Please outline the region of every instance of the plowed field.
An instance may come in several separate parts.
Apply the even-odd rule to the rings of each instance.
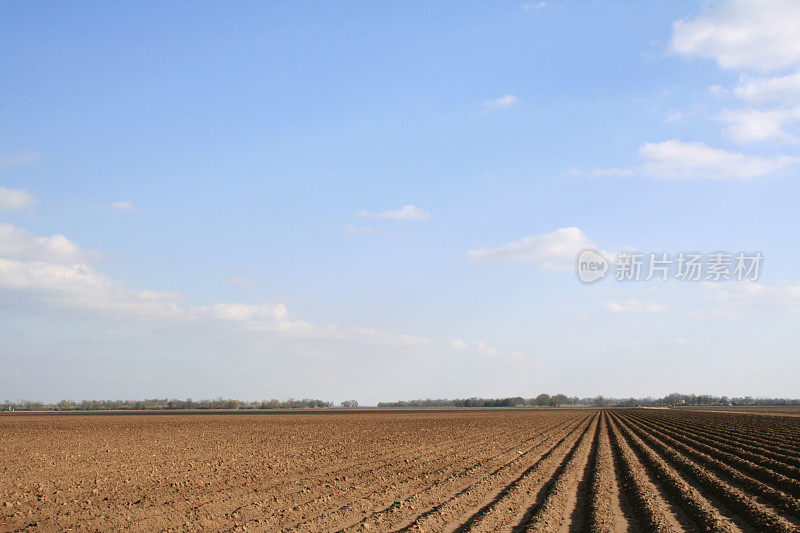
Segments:
[[[0,416],[0,530],[163,530],[167,529],[289,531],[800,531],[800,417],[695,411],[566,409],[562,410],[477,410],[322,412],[297,414],[98,415]]]

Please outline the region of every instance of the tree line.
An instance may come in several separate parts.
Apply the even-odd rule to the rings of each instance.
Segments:
[[[800,405],[800,399],[784,398],[772,398],[760,397],[754,398],[750,396],[740,397],[717,396],[701,394],[702,395],[673,393],[660,398],[627,398],[623,399],[598,397],[586,399],[586,405],[629,407],[641,406],[646,407],[693,406],[795,406]]]
[[[661,398],[618,398],[599,396],[581,398],[562,394],[551,395],[543,393],[535,397],[525,398],[519,396],[502,398],[427,399],[387,402],[380,402],[377,407],[382,408],[493,407],[548,407],[571,406],[602,407],[661,407],[686,406],[800,406],[800,399],[737,397],[672,393]],[[147,399],[143,400],[85,400],[78,402],[64,399],[56,403],[22,400],[18,402],[6,401],[0,405],[1,411],[86,411],[109,410],[214,410],[261,409],[322,409],[334,407],[334,403],[316,399],[290,399],[282,401],[275,399],[249,402],[232,399],[217,398],[212,400]],[[355,400],[345,400],[338,405],[344,408],[357,408],[360,404]]]
[[[515,397],[501,398],[479,398],[475,397],[463,399],[425,399],[389,402],[379,402],[378,407],[392,408],[403,407],[409,408],[418,407],[529,407],[537,406],[542,407],[554,407],[562,405],[575,405],[581,400],[576,397],[570,398],[563,394],[549,395],[544,393],[532,398]]]
[[[687,405],[694,406],[775,406],[800,405],[800,399],[776,398],[735,397],[673,393],[660,398],[649,397],[641,398],[618,398],[599,396],[579,398],[574,396],[570,397],[563,394],[548,395],[544,393],[532,398],[515,397],[501,398],[433,399],[425,399],[379,403],[377,407],[392,408],[437,407],[547,407],[570,406],[603,407],[666,407]]]
[[[332,407],[334,403],[315,399],[290,399],[282,401],[275,399],[249,402],[232,399],[217,398],[212,400],[147,399],[143,400],[85,400],[78,402],[67,400],[62,400],[56,403],[46,403],[35,401],[22,400],[18,402],[5,401],[1,406],[4,411],[84,411],[109,410],[223,410],[248,409],[315,409]]]

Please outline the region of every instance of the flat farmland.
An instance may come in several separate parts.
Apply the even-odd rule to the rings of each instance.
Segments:
[[[781,415],[790,416],[788,415],[800,416],[800,406],[792,405],[788,406],[682,406],[677,409],[684,410],[690,410],[713,411],[724,413],[747,413],[760,414]]]
[[[0,529],[4,530],[113,530],[410,531],[800,531],[800,421],[799,417],[683,410],[513,409],[506,410],[326,411],[285,414],[208,414],[0,415]]]

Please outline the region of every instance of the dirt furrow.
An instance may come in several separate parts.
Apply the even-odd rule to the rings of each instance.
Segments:
[[[787,520],[770,508],[760,503],[756,499],[737,488],[724,481],[711,471],[691,461],[675,449],[657,438],[634,423],[628,423],[627,428],[662,455],[672,466],[682,474],[695,481],[706,490],[722,501],[746,520],[761,531],[786,532],[794,531],[795,527]]]
[[[589,416],[583,418],[580,424],[574,428],[561,434],[552,436],[531,453],[524,464],[509,468],[501,468],[439,504],[425,511],[399,531],[419,531],[442,530],[450,528],[455,529],[459,527],[459,520],[484,506],[488,502],[500,498],[506,489],[533,472],[549,461],[553,456],[557,456],[561,450],[569,448],[587,428],[590,422]]]
[[[172,502],[168,509],[152,509],[147,507],[138,511],[131,520],[131,525],[145,529],[151,524],[158,523],[163,515],[182,510],[196,516],[202,515],[204,507],[211,506],[236,523],[258,520],[260,524],[271,518],[288,521],[291,513],[305,504],[319,500],[320,496],[314,494],[315,488],[320,487],[345,494],[361,485],[366,487],[376,478],[399,462],[404,462],[409,470],[426,470],[428,461],[420,461],[428,454],[438,453],[445,457],[449,456],[455,448],[443,450],[421,449],[400,449],[382,459],[354,465],[343,466],[329,472],[313,472],[306,476],[286,479],[276,483],[270,483],[255,490],[246,483],[239,486],[220,487],[216,490],[202,490],[197,498]],[[172,491],[178,495],[183,487],[179,486]]]
[[[799,457],[800,417],[698,412],[681,409],[514,409],[327,412],[318,414],[98,415],[0,416],[0,531],[35,529],[46,531],[83,530],[324,531],[341,530],[510,531],[528,528],[539,531],[795,531],[800,529],[800,468],[789,463]]]
[[[620,428],[623,437],[636,454],[648,471],[664,488],[667,498],[687,514],[697,526],[706,531],[727,532],[739,530],[728,517],[723,516],[701,493],[682,478],[680,474],[619,419],[618,415],[614,415],[616,426]]]
[[[800,419],[797,415],[781,416],[777,414],[771,417],[756,413],[729,413],[719,412],[711,413],[707,411],[662,410],[657,412],[652,410],[649,414],[666,418],[679,419],[703,426],[709,423],[732,432],[737,432],[742,436],[751,436],[773,442],[784,442],[796,449],[800,444]]]
[[[692,431],[707,438],[713,439],[718,441],[722,440],[737,446],[741,446],[750,451],[766,455],[795,468],[800,468],[800,453],[797,448],[778,446],[775,439],[762,438],[737,432],[733,432],[711,425],[696,424],[685,422],[668,421],[662,418],[661,420],[673,427]]]
[[[395,464],[426,470],[432,464],[427,460],[436,453],[445,457],[458,449],[465,451],[462,444],[457,442],[451,447],[431,446],[420,446],[411,439],[412,446],[382,448],[391,452],[377,454],[378,460],[346,463],[339,469],[334,468],[327,473],[312,472],[311,476],[288,476],[282,479],[283,487],[268,476],[267,471],[261,466],[246,474],[239,466],[238,471],[245,475],[223,485],[201,486],[182,484],[173,488],[166,488],[163,479],[157,479],[156,490],[149,490],[146,496],[125,511],[128,523],[146,528],[170,520],[176,513],[187,517],[191,521],[200,522],[209,518],[224,519],[235,525],[250,516],[265,516],[286,508],[286,498],[315,498],[316,487],[333,493],[344,494],[358,486],[366,487],[384,480],[380,477],[365,477],[358,472],[368,476],[377,468],[388,468]],[[335,463],[331,461],[321,462],[315,461],[316,466]],[[484,435],[491,438],[491,433],[483,431],[480,435],[485,442]],[[330,501],[330,497],[322,494],[322,501]],[[196,493],[195,497],[188,493],[187,489]]]
[[[599,415],[595,414],[581,432],[562,442],[537,464],[507,485],[493,499],[470,516],[467,520],[460,524],[456,531],[505,531],[513,529],[523,529],[533,515],[533,511],[541,507],[552,490],[561,473],[579,448],[588,450],[590,442],[589,438],[593,436]],[[558,487],[563,489],[563,483]]]
[[[775,458],[781,456],[762,448],[752,446],[746,443],[737,442],[706,431],[697,430],[678,424],[670,424],[660,419],[655,419],[664,427],[681,433],[704,444],[716,447],[722,451],[736,455],[791,479],[800,479],[800,468],[781,461]],[[647,420],[653,420],[649,416]]]
[[[301,522],[292,525],[284,524],[284,531],[301,530],[319,530],[324,528],[332,528],[338,531],[350,528],[360,529],[376,527],[387,528],[422,505],[441,501],[443,491],[452,490],[450,487],[458,485],[462,489],[465,483],[473,483],[493,471],[517,461],[523,461],[528,454],[539,446],[550,435],[577,424],[579,420],[575,417],[545,429],[536,429],[535,435],[498,452],[491,452],[497,447],[481,445],[482,451],[478,453],[470,452],[465,460],[447,468],[441,468],[423,476],[411,475],[404,483],[387,484],[386,489],[380,492],[370,491],[360,498],[348,502],[334,509],[330,504],[326,512],[312,516]],[[442,471],[445,475],[436,475]]]
[[[577,447],[570,451],[570,455],[554,475],[553,479],[549,486],[548,492],[541,503],[536,503],[529,508],[514,530],[519,531],[527,531],[556,532],[566,526],[581,529],[582,524],[571,524],[570,520],[576,505],[576,497],[581,479],[585,472],[590,453],[594,443],[598,439],[599,421],[599,416],[593,421],[593,427],[582,436]]]
[[[229,501],[225,515],[241,526],[254,526],[260,529],[289,529],[307,524],[330,525],[336,523],[338,518],[350,516],[360,517],[367,511],[383,504],[387,497],[400,498],[403,493],[394,490],[408,492],[407,485],[432,483],[440,475],[461,478],[466,464],[490,460],[481,454],[499,455],[490,452],[497,447],[498,437],[486,432],[486,437],[465,447],[460,442],[449,448],[416,450],[412,453],[401,449],[395,457],[406,457],[400,461],[389,461],[374,467],[371,463],[358,469],[350,469],[347,476],[325,477],[310,479],[290,486],[290,494],[282,493],[277,496],[268,496],[276,491],[228,495],[224,498],[211,498],[211,502],[217,508]],[[527,434],[522,444],[514,445],[514,456],[518,457],[517,449],[524,449],[523,443],[537,438]],[[547,434],[548,430],[536,425],[533,430],[535,435]],[[375,486],[385,487],[383,491],[374,491]],[[574,422],[574,418],[556,426]],[[517,432],[522,435],[523,427]]]
[[[761,466],[741,458],[732,453],[726,452],[717,447],[700,442],[683,434],[679,431],[673,431],[655,423],[634,417],[638,421],[653,431],[677,443],[697,460],[709,464],[717,465],[727,476],[751,490],[760,494],[777,505],[783,510],[797,514],[800,510],[800,502],[796,498],[800,493],[800,482],[774,472]],[[749,476],[741,477],[741,473],[752,474],[753,480]],[[782,492],[775,495],[775,489]]]
[[[621,475],[622,483],[621,487],[639,521],[639,529],[655,532],[675,532],[681,530],[681,525],[676,517],[669,511],[667,502],[658,489],[650,480],[647,472],[628,443],[622,436],[611,416],[607,418],[611,448]]]
[[[621,508],[615,472],[615,466],[609,438],[608,415],[603,410],[597,437],[594,442],[590,464],[591,468],[587,489],[588,502],[586,508],[587,517],[584,529],[596,533],[603,533],[620,532],[626,530],[626,518]]]

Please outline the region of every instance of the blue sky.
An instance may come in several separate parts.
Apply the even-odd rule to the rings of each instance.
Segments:
[[[38,3],[0,4],[0,356],[0,399],[200,397],[358,399],[363,403],[416,397],[534,395],[542,391],[582,395],[660,395],[675,391],[798,397],[799,232],[800,14],[792,2],[776,2],[765,10],[746,2],[684,2],[288,3]],[[572,268],[578,251],[589,246],[612,252],[761,251],[766,259],[758,282],[696,283],[656,282],[580,284]]]

